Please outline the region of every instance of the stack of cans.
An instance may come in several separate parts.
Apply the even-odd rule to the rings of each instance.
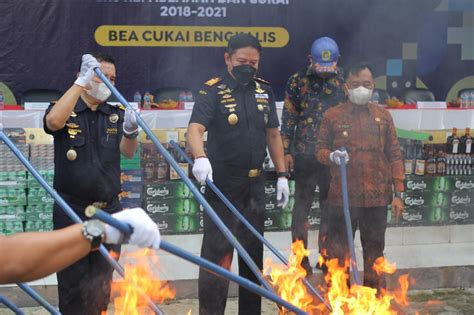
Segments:
[[[38,170],[54,170],[54,144],[32,144],[30,151],[30,163]]]

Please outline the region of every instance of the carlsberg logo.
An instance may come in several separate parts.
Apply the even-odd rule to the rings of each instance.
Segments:
[[[474,182],[470,181],[472,180],[466,181],[457,180],[455,183],[455,186],[456,188],[461,190],[466,189],[474,189]]]
[[[419,196],[421,197],[416,198],[412,197],[407,197],[405,200],[405,205],[410,206],[417,205],[415,206],[422,205],[425,203],[423,197]]]
[[[156,205],[150,204],[151,205],[147,205],[147,211],[151,213],[165,213],[169,211],[169,207],[166,204],[161,206],[160,205]]]
[[[424,181],[416,182],[411,181],[407,181],[407,188],[411,190],[422,190],[427,188],[427,186],[425,182]]]
[[[265,187],[265,194],[272,194],[276,192],[276,191],[275,187],[271,186],[269,187]]]
[[[466,204],[464,205],[470,204],[471,200],[472,199],[468,196],[462,197],[458,196],[454,196],[451,198],[451,202],[454,204]]]
[[[407,221],[417,221],[422,220],[422,215],[419,213],[411,213],[404,212],[403,215],[403,219]]]
[[[169,190],[166,188],[161,188],[163,189],[157,188],[155,188],[151,187],[147,189],[147,195],[150,196],[154,197],[159,196],[165,196],[169,195]]]

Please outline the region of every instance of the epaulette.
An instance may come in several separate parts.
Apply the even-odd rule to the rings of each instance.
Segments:
[[[124,111],[126,108],[123,104],[118,104],[117,106],[119,109]]]
[[[253,79],[259,82],[267,85],[271,85],[269,84],[271,83],[261,78],[254,77],[256,78]]]
[[[204,84],[210,87],[213,86],[223,80],[222,79],[221,77],[215,77],[205,82]]]

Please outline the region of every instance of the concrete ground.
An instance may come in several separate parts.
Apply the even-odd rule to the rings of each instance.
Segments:
[[[435,290],[410,291],[410,306],[402,310],[406,315],[416,314],[423,315],[427,314],[452,315],[469,315],[474,314],[474,289],[439,289]],[[168,315],[187,315],[191,309],[191,314],[198,314],[198,303],[196,299],[180,299],[164,305],[159,305],[163,312]],[[266,300],[263,300],[262,315],[278,314],[278,310],[274,304]],[[26,315],[45,315],[50,314],[40,307],[28,307],[22,309]],[[232,315],[237,314],[237,298],[229,298],[226,311],[226,315]],[[0,307],[0,315],[14,314],[10,311]],[[114,314],[112,308],[108,314]],[[143,314],[152,314],[150,311]]]

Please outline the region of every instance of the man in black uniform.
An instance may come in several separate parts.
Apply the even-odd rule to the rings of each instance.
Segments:
[[[287,204],[289,192],[283,157],[283,150],[273,93],[268,82],[254,77],[260,60],[261,47],[257,39],[249,34],[238,34],[231,38],[228,44],[228,49],[224,56],[228,70],[220,77],[213,78],[205,83],[205,87],[199,92],[188,127],[187,139],[195,159],[193,173],[197,180],[204,184],[206,177],[213,181],[256,229],[263,235],[264,223],[264,184],[265,180],[262,170],[267,145],[278,174],[277,194],[281,207]],[[254,235],[237,220],[212,191],[206,189],[205,197],[261,270],[263,263],[263,245]],[[224,314],[228,290],[228,282],[201,270],[199,276],[199,302],[200,314]],[[206,214],[204,218],[204,235],[201,252],[202,257],[229,269],[233,258],[233,248]],[[261,314],[261,297],[239,287],[239,314],[244,315]],[[257,279],[239,256],[239,274],[257,283]],[[204,153],[203,142],[203,133],[208,130],[207,150],[208,156]]]
[[[111,214],[122,210],[117,196],[121,190],[120,177],[120,152],[128,157],[132,157],[137,147],[138,126],[133,111],[125,110],[122,106],[116,107],[105,103],[111,92],[94,73],[93,69],[99,66],[110,82],[115,82],[116,72],[113,58],[106,55],[83,55],[79,74],[75,82],[61,98],[47,109],[44,118],[44,130],[54,136],[55,168],[54,187],[57,191],[82,219],[86,219],[83,210],[92,203]],[[99,314],[108,308],[110,295],[110,286],[113,269],[98,251],[90,254],[57,274],[58,282],[59,308],[63,314]],[[60,229],[73,224],[57,203],[55,204],[53,217],[54,229]],[[121,246],[111,246],[109,249],[119,252]]]

